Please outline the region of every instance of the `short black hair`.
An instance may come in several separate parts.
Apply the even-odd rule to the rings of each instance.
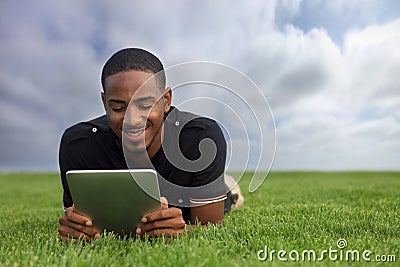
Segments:
[[[114,53],[108,60],[105,64],[102,70],[101,79],[101,84],[105,93],[105,79],[117,73],[132,70],[150,72],[157,75],[157,80],[162,91],[165,89],[165,77],[164,68],[162,62],[153,54],[145,50],[138,48],[125,48]]]

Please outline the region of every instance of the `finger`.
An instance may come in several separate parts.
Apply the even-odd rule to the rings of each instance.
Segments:
[[[72,221],[68,220],[68,217],[64,215],[59,219],[60,226],[64,226],[70,228],[71,228],[79,232],[81,232],[91,237],[96,236],[96,238],[99,237],[99,231],[97,230],[93,227],[91,227],[79,224]]]
[[[62,224],[59,228],[59,232],[61,236],[63,236],[71,238],[77,239],[85,237],[85,233],[76,230],[76,229],[63,225]]]
[[[175,217],[170,219],[160,220],[144,224],[141,224],[136,232],[137,234],[141,234],[157,229],[163,229],[167,228],[176,229],[184,229],[185,225],[186,225],[184,219],[179,217]]]
[[[168,210],[168,201],[166,197],[160,197],[160,201],[162,205],[162,209],[161,210]],[[158,211],[151,212],[147,214],[146,214],[141,218],[141,222],[144,223],[148,222],[148,215],[155,213],[156,213],[160,210],[157,210]]]
[[[168,201],[166,197],[162,197],[161,196],[160,201],[162,205],[162,209],[165,210],[163,209],[168,209]]]
[[[140,221],[143,223],[147,223],[159,220],[162,220],[177,217],[182,217],[182,211],[178,208],[168,208],[170,209],[166,209],[158,210],[154,211],[143,216],[142,220]]]
[[[77,230],[84,233],[85,234],[91,237],[96,236],[94,235],[99,235],[99,233],[95,228],[87,226],[84,226],[73,222],[69,222],[68,226]]]
[[[66,208],[66,212],[65,213],[69,221],[72,221],[79,224],[88,226],[92,226],[92,222],[90,219],[83,215],[78,213],[73,206],[73,207]]]
[[[64,241],[72,241],[75,243],[76,243],[80,240],[85,240],[83,241],[90,242],[92,238],[92,237],[89,236],[82,232],[80,232],[72,228],[65,226],[60,226],[59,231],[61,240]]]

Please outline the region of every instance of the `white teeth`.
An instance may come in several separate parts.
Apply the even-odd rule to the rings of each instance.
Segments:
[[[128,135],[134,136],[134,137],[138,136],[143,133],[143,129],[142,131],[136,133],[128,132]]]

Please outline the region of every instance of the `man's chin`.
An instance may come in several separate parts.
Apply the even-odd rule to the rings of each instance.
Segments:
[[[147,153],[147,150],[143,147],[140,148],[136,147],[130,147],[125,145],[124,148],[124,155],[128,168],[150,168],[151,166],[151,162]]]
[[[123,145],[125,155],[127,153],[128,153],[134,156],[137,155],[147,154],[147,151],[145,146],[143,145],[136,145],[130,144],[126,142]]]

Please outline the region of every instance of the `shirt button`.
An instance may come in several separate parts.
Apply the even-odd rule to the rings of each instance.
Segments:
[[[182,199],[178,199],[178,202],[181,203],[184,201]]]
[[[97,128],[95,127],[93,127],[92,130],[93,133],[96,133],[97,132]]]
[[[175,126],[179,126],[180,122],[179,124],[179,121],[176,121],[175,124]]]

